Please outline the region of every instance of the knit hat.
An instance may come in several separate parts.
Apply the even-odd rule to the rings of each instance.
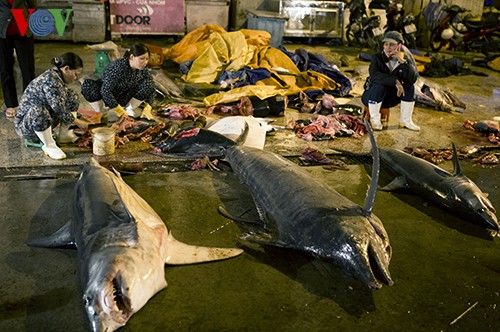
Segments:
[[[389,31],[385,33],[383,40],[383,42],[396,43],[396,44],[403,43],[403,39],[402,34],[397,31]]]

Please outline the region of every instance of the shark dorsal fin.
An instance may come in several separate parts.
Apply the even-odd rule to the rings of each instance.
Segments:
[[[245,124],[243,130],[242,130],[240,135],[235,139],[235,143],[238,145],[244,145],[242,144],[246,141],[249,131],[249,126],[247,122],[245,120]]]
[[[369,123],[365,119],[364,123],[367,128],[372,147],[371,152],[373,160],[372,168],[371,181],[369,189],[366,196],[363,209],[365,216],[370,216],[374,206],[379,176],[380,170],[380,156],[379,152],[373,132]]]
[[[461,167],[459,163],[458,156],[455,144],[453,143],[452,142],[453,159],[454,171],[453,176],[463,176],[463,171],[462,173]]]

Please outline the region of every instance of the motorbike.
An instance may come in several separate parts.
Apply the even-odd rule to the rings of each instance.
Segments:
[[[498,20],[492,21],[474,21],[466,19],[462,19],[461,14],[467,12],[467,10],[457,5],[453,5],[445,8],[446,14],[444,17],[432,31],[430,38],[430,46],[432,51],[438,51],[447,45],[451,49],[461,49],[466,53],[470,51],[475,51],[483,53],[487,56],[492,52],[500,52],[500,23]]]
[[[365,47],[376,50],[381,50],[381,42],[384,31],[380,26],[381,20],[380,16],[376,15],[368,16],[366,12],[366,7],[363,0],[352,0],[349,5],[350,14],[349,17],[349,23],[346,27],[346,37],[347,41],[350,46],[356,46]]]
[[[416,49],[416,38],[417,28],[415,24],[415,19],[414,15],[410,13],[406,14],[402,4],[400,0],[372,0],[368,8],[385,10],[386,14],[387,26],[386,24],[384,32],[391,31],[397,31],[402,34],[405,45],[411,49]]]
[[[417,29],[415,23],[415,16],[411,13],[405,14],[405,11],[401,3],[394,1],[390,1],[388,6],[386,8],[387,27],[385,31],[399,31],[402,35],[404,40],[404,44],[411,49],[416,49],[416,37]]]

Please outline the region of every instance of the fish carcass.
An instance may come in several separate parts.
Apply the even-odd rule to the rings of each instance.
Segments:
[[[276,154],[251,147],[236,146],[227,149],[225,156],[238,178],[247,186],[255,201],[260,220],[251,222],[231,215],[223,207],[219,208],[220,212],[227,217],[244,224],[252,229],[242,238],[259,243],[301,250],[309,253],[318,258],[335,263],[345,271],[356,276],[371,288],[380,288],[384,284],[393,285],[388,268],[392,253],[387,233],[382,223],[372,212],[378,178],[378,165],[376,172],[372,174],[372,183],[363,208],[343,196],[332,188],[316,179],[308,172],[297,165]]]
[[[168,156],[189,157],[202,157],[206,156],[213,157],[218,157],[222,156],[226,148],[241,143],[245,141],[249,130],[249,125],[245,122],[244,127],[239,135],[233,140],[217,132],[201,128],[195,128],[182,131],[175,136],[163,141],[159,141],[152,143],[156,154]]]
[[[72,220],[49,237],[29,241],[27,245],[39,247],[52,247],[77,246],[79,267],[83,292],[83,301],[92,331],[113,331],[125,324],[133,314],[142,308],[151,297],[167,286],[164,268],[164,264],[191,264],[230,258],[243,253],[241,249],[192,246],[176,240],[158,215],[147,202],[125,183],[118,173],[114,173],[99,165],[94,158],[90,163],[85,165],[76,184]]]
[[[406,188],[425,199],[447,209],[458,216],[466,220],[491,230],[499,231],[499,224],[496,215],[496,211],[487,197],[476,184],[463,174],[458,159],[455,145],[453,143],[453,151],[454,173],[452,174],[441,168],[423,159],[408,154],[399,150],[384,147],[379,149],[382,168],[388,170],[394,177],[390,183],[381,189],[389,191]]]

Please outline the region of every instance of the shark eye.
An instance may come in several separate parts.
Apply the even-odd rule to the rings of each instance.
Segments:
[[[92,305],[92,299],[90,296],[84,295],[83,298],[84,306],[86,309],[89,315],[94,315],[95,313],[94,307]]]

